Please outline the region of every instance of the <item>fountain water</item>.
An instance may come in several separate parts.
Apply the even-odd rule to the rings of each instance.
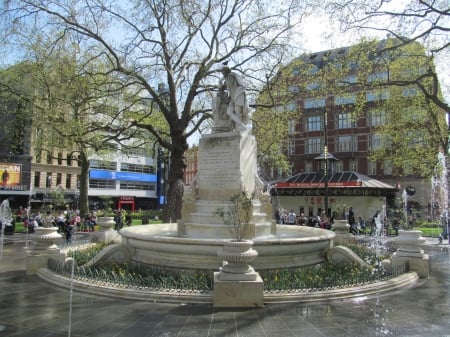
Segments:
[[[432,177],[432,184],[431,207],[431,214],[432,218],[436,218],[440,219],[441,224],[443,228],[443,232],[440,238],[441,242],[447,235],[450,243],[450,236],[448,236],[449,231],[448,196],[448,176],[446,158],[443,152],[439,152],[438,157],[438,162],[439,162],[437,174]]]
[[[12,220],[13,222],[12,213],[9,205],[9,201],[10,200],[6,199],[0,204],[0,222],[2,225],[0,231],[0,259],[3,255],[4,235],[6,231],[6,227],[12,226]]]
[[[13,226],[13,219],[11,209],[9,205],[9,200],[5,198],[0,205],[0,220],[2,224],[2,230],[5,234],[7,227]]]

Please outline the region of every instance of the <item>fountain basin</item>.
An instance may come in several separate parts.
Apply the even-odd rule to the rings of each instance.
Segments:
[[[131,263],[177,268],[217,270],[224,262],[217,257],[217,252],[229,239],[177,237],[177,223],[165,223],[156,225],[146,225],[123,228],[120,232],[122,239],[122,245],[129,251]],[[335,233],[325,229],[297,226],[277,225],[277,234],[253,238],[254,248],[258,253],[258,257],[252,262],[252,266],[257,270],[300,267],[324,262],[326,252],[330,247]]]

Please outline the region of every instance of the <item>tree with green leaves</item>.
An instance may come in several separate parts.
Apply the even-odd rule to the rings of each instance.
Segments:
[[[450,109],[449,100],[450,94],[449,79],[445,75],[446,65],[450,60],[450,43],[448,37],[450,29],[450,8],[447,0],[434,0],[382,1],[362,0],[354,1],[331,0],[326,7],[331,18],[340,22],[342,31],[370,35],[384,33],[391,39],[395,39],[396,43],[386,46],[387,52],[392,49],[414,48],[419,43],[425,49],[425,54],[419,55],[422,60],[425,56],[430,60],[426,61],[430,66],[425,68],[419,73],[406,79],[388,83],[395,86],[400,85],[415,85],[427,100],[446,112],[447,116],[450,116]],[[436,70],[435,62],[445,65],[439,68],[441,72]],[[442,89],[439,85],[440,81],[446,83]],[[441,88],[447,97],[442,96]],[[334,15],[338,11],[341,15]]]
[[[367,114],[370,125],[374,127],[375,135],[372,139],[371,159],[390,165],[395,176],[413,175],[423,177],[430,177],[433,173],[436,163],[437,153],[441,150],[448,152],[449,147],[448,138],[448,127],[446,121],[446,112],[443,105],[435,103],[444,101],[440,90],[439,83],[435,81],[435,77],[426,75],[435,72],[435,66],[422,45],[416,42],[405,44],[397,39],[387,39],[381,42],[374,41],[362,45],[353,51],[360,55],[362,51],[368,56],[367,62],[360,63],[360,85],[366,93],[376,98],[377,105],[370,108]],[[428,93],[432,92],[436,99],[431,99]]]
[[[54,2],[28,1],[10,1],[3,11],[3,27],[13,34],[32,24],[34,30],[46,33],[50,27],[58,27],[66,34],[76,37],[79,42],[77,48],[91,51],[93,61],[101,60],[105,67],[102,73],[108,76],[112,75],[133,86],[144,96],[150,98],[169,126],[168,132],[161,132],[158,127],[145,121],[153,112],[149,109],[137,117],[133,125],[146,130],[156,138],[158,143],[170,152],[169,185],[168,198],[164,213],[165,220],[181,218],[183,172],[185,168],[184,153],[188,147],[187,139],[198,130],[211,115],[210,101],[216,91],[222,64],[228,62],[229,67],[242,73],[245,78],[258,85],[264,82],[264,76],[277,66],[286,54],[286,50],[295,34],[295,28],[306,11],[308,4],[294,1],[280,1],[275,7],[271,1],[238,0],[228,1],[208,0],[192,1],[158,0],[121,2],[105,1],[74,2],[62,0]],[[163,83],[167,90],[164,94],[157,90],[159,83]],[[53,46],[58,46],[59,40],[57,36],[53,40]]]
[[[4,91],[14,95],[14,99],[26,102],[30,125],[35,130],[34,151],[38,157],[45,156],[51,159],[57,159],[55,149],[66,149],[69,158],[77,159],[81,169],[79,206],[81,214],[85,214],[89,211],[88,204],[89,158],[95,155],[99,157],[111,156],[119,144],[124,148],[143,146],[146,142],[141,129],[129,127],[129,119],[144,104],[135,100],[136,94],[132,92],[133,101],[126,96],[132,91],[127,91],[122,82],[113,80],[96,70],[103,68],[100,62],[91,68],[83,67],[85,60],[90,58],[90,54],[70,53],[71,47],[70,43],[63,48],[47,51],[43,42],[39,44],[35,42],[28,52],[33,51],[34,60],[11,67],[6,71],[12,76],[1,78],[0,85]]]

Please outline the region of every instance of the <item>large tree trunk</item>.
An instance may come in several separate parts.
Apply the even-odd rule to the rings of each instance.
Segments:
[[[81,151],[81,157],[80,155],[81,162],[80,185],[79,190],[80,192],[79,199],[80,215],[83,216],[89,212],[88,191],[89,174],[89,170],[90,164],[85,152]]]
[[[166,222],[172,221],[173,222],[181,219],[182,205],[182,201],[184,189],[184,171],[186,166],[184,160],[184,154],[188,147],[187,140],[185,136],[181,133],[176,135],[172,135],[173,148],[170,155],[169,174],[168,180],[169,186],[167,193],[167,202],[164,207],[163,216],[163,220]]]

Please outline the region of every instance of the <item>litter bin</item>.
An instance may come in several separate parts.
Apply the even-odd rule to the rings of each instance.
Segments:
[[[142,217],[142,225],[150,224],[149,223],[149,218],[147,217]]]

